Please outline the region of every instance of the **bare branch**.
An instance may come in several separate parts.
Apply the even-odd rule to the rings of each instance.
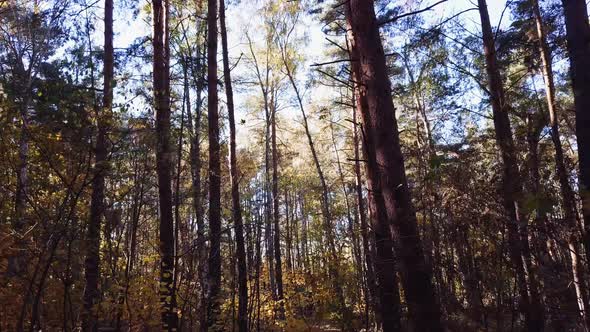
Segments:
[[[447,1],[448,0],[441,0],[425,8],[418,10],[402,14],[386,19],[382,19],[378,21],[378,26],[382,26],[396,21],[402,18],[419,14],[428,11],[432,9],[438,5]]]

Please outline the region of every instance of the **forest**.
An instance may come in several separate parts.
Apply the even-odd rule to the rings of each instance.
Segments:
[[[586,0],[0,0],[0,331],[235,331],[407,331],[412,332],[463,331],[590,331],[590,25]]]

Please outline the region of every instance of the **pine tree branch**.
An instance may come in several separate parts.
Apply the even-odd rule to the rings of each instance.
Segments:
[[[396,21],[402,18],[419,14],[428,11],[432,9],[438,5],[447,1],[448,0],[441,0],[425,8],[418,10],[398,15],[398,16],[391,17],[386,19],[382,18],[378,20],[378,26],[382,26]]]

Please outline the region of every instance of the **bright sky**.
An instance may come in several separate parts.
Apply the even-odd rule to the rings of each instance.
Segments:
[[[150,28],[142,21],[146,18],[141,15],[134,20],[128,10],[117,8],[115,27],[121,29],[118,33],[115,39],[115,47],[125,47],[135,38],[150,33]],[[260,3],[260,1],[254,0],[242,0],[239,4],[230,4],[228,10],[228,21],[231,27],[233,22],[233,26],[239,26],[235,17],[245,18],[247,22],[258,15],[252,10],[259,7],[251,3]],[[449,17],[453,14],[475,6],[473,0],[450,0],[445,3],[440,4],[434,9],[426,13],[426,15],[441,18]],[[488,7],[492,21],[495,26],[500,20],[501,13],[506,4],[506,0],[488,0]],[[422,6],[416,7],[412,4],[417,2],[413,0],[401,0],[397,2],[409,4],[410,8],[423,8],[437,1],[424,1]],[[476,24],[479,24],[479,15],[474,11],[461,15],[465,18],[468,18]],[[316,29],[320,34],[319,25],[314,26],[308,26],[312,33]],[[502,22],[505,24],[510,21],[506,14]],[[145,0],[140,2],[140,6],[144,4]]]
[[[237,58],[241,52],[250,54],[244,42],[243,27],[252,25],[253,18],[257,17],[257,11],[262,1],[244,0],[240,4],[231,6],[227,14],[231,32],[229,32],[230,58]],[[324,54],[325,50],[330,47],[326,40],[317,17],[306,16],[301,19],[306,23],[301,25],[306,31],[299,33],[306,33],[309,39],[308,46],[300,48],[306,58],[306,71],[299,74],[299,81],[304,82],[311,64],[334,60]],[[476,7],[470,0],[449,0],[424,14],[425,17],[432,17],[432,23],[442,20],[466,9]],[[500,17],[507,0],[488,0],[488,7],[493,26],[496,26],[500,21]],[[306,95],[307,100],[313,100],[316,104],[328,99],[334,92],[323,86],[319,86],[310,91]],[[467,28],[475,34],[479,34],[479,15],[477,11],[471,11],[460,16],[466,20]],[[398,0],[396,4],[407,4],[407,11],[427,7],[439,0],[426,0],[418,7],[415,0]],[[243,99],[237,96],[237,117],[244,116]],[[283,116],[294,117],[299,117],[299,110],[293,109],[283,112]],[[240,137],[248,137],[247,128],[238,128]],[[502,20],[502,27],[510,21],[507,13]],[[243,68],[236,68],[237,73],[241,70],[250,70]]]
[[[252,25],[252,21],[258,16],[257,11],[263,1],[251,0],[242,0],[237,4],[233,1],[229,6],[227,15],[228,19],[230,53],[238,53],[229,55],[236,58],[242,50],[243,36],[243,26]],[[136,38],[151,34],[149,22],[145,22],[145,15],[140,15],[134,20],[128,10],[119,9],[116,14],[115,23],[116,34],[114,42],[116,47],[125,48]],[[302,49],[306,58],[315,61],[319,61],[323,55],[324,37],[319,23],[311,17],[305,17],[305,27],[310,39],[309,46]],[[431,17],[434,21],[448,17],[461,11],[475,6],[472,0],[450,0],[439,5],[434,9],[426,13],[424,17]],[[507,0],[488,0],[488,7],[493,25],[497,25],[500,21],[500,17]],[[469,29],[476,33],[479,22],[479,17],[476,11],[463,13],[461,17],[472,23]],[[422,6],[415,6],[416,0],[400,0],[396,3],[407,4],[408,11],[426,7],[436,1],[423,1]],[[502,20],[503,26],[510,22],[508,12]]]
[[[239,2],[231,1],[227,10],[228,34],[230,59],[237,59],[241,53],[249,54],[245,40],[244,27],[255,25],[259,9],[265,1],[253,0],[243,0]],[[115,15],[115,33],[115,47],[125,48],[137,38],[151,34],[150,22],[146,22],[147,18],[145,13],[141,13],[137,18],[133,19],[130,11],[119,8]],[[309,39],[308,45],[300,48],[306,60],[306,69],[309,70],[309,65],[318,62],[323,62],[333,60],[324,54],[327,46],[318,18],[306,15],[300,19],[306,23],[301,25],[301,33],[305,33]],[[428,24],[440,21],[466,9],[475,7],[474,0],[450,0],[423,14]],[[507,0],[488,0],[488,8],[493,26],[498,25]],[[477,11],[470,11],[461,15],[465,23],[467,29],[475,34],[479,34],[479,16]],[[247,118],[245,104],[247,94],[236,92],[236,119]],[[410,11],[426,7],[439,0],[424,0],[421,4],[415,0],[397,0],[396,4],[404,5]],[[305,95],[307,99],[327,98],[333,92],[319,86]],[[238,125],[238,138],[245,138],[249,136],[249,127],[256,125],[248,120],[247,125]],[[245,68],[244,61],[234,69],[236,76],[252,68]],[[283,112],[283,116],[299,116],[299,110],[294,109]],[[510,19],[508,11],[502,19],[502,26],[509,25]],[[102,38],[102,25],[97,24],[98,33],[97,42],[100,43]],[[308,72],[304,71],[297,78],[304,82]],[[252,37],[256,40],[256,34],[251,32]],[[140,6],[144,5],[146,0],[142,0]]]

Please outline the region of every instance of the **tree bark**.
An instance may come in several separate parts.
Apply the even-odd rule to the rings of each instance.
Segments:
[[[105,177],[108,170],[107,151],[107,144],[108,128],[110,124],[110,115],[112,106],[113,92],[112,86],[114,66],[113,31],[113,0],[105,0],[104,17],[104,46],[103,89],[102,111],[96,115],[98,132],[96,137],[95,156],[95,163],[93,172],[91,202],[90,207],[90,218],[87,232],[87,250],[85,262],[85,285],[83,297],[82,331],[94,331],[98,330],[97,321],[97,315],[95,305],[99,302],[100,258],[101,222],[104,212],[104,197]]]
[[[293,229],[291,220],[293,220],[291,213],[293,211],[290,205],[289,195],[286,187],[284,190],[284,196],[286,224],[285,223],[286,235],[286,266],[287,270],[291,272],[293,271],[294,261],[295,256],[292,251],[292,237]]]
[[[497,144],[500,151],[503,164],[502,191],[502,197],[507,220],[509,253],[512,264],[515,271],[520,299],[521,310],[525,318],[525,329],[529,331],[538,331],[543,329],[544,323],[544,311],[540,302],[536,277],[533,273],[528,238],[527,223],[520,209],[520,201],[522,197],[522,182],[518,168],[517,159],[510,123],[509,114],[510,107],[506,99],[499,67],[497,62],[494,37],[485,0],[478,0],[479,10],[482,24],[483,40],[491,103]]]
[[[192,138],[190,142],[189,158],[191,171],[192,198],[193,208],[195,216],[197,229],[196,246],[197,274],[198,279],[201,289],[199,300],[202,310],[198,310],[200,326],[203,327],[206,325],[206,303],[205,288],[207,273],[207,252],[205,228],[203,213],[203,201],[204,189],[202,185],[201,171],[202,167],[200,137],[201,139],[202,107],[203,101],[202,94],[204,87],[205,73],[206,67],[204,63],[206,51],[197,44],[196,64],[193,65],[193,58],[189,42],[185,39],[189,53],[193,83],[196,90],[196,111],[194,124],[193,126],[192,112],[189,105],[187,116],[188,130]],[[204,30],[204,24],[199,24],[198,28],[198,34]]]
[[[358,125],[357,107],[353,105],[353,128],[354,160],[355,184],[356,194],[357,200],[358,216],[360,223],[360,227],[363,251],[365,260],[365,275],[368,292],[365,301],[367,306],[370,307],[376,316],[375,319],[379,325],[381,321],[379,309],[377,285],[375,279],[373,252],[369,243],[370,239],[364,200],[363,195],[359,145],[360,143],[358,130],[359,124]],[[354,89],[353,98],[356,99],[356,89]],[[396,281],[396,277],[394,274],[392,281]],[[399,294],[397,300],[399,303]],[[394,266],[393,271],[396,271]],[[393,251],[392,254],[393,259]]]
[[[282,272],[282,260],[280,246],[280,230],[279,201],[278,178],[278,168],[279,158],[277,145],[276,114],[277,113],[275,101],[273,97],[273,102],[270,106],[271,116],[271,134],[272,156],[272,194],[273,214],[274,230],[273,238],[275,265],[275,278],[277,294],[277,301],[279,306],[278,311],[278,318],[283,321],[284,317],[284,296]]]
[[[272,200],[272,173],[272,154],[271,139],[272,117],[270,107],[271,102],[268,102],[268,85],[264,85],[263,90],[265,110],[265,166],[264,193],[264,215],[265,227],[264,231],[265,235],[265,246],[267,259],[269,279],[269,285],[272,298],[276,300],[277,293],[276,284],[275,264],[274,253],[274,245],[272,211],[273,207]],[[261,87],[263,86],[261,82]]]
[[[586,253],[586,261],[590,263],[590,25],[588,21],[588,12],[585,0],[562,0],[566,27],[567,46],[570,59],[570,72],[574,97],[574,103],[576,115],[576,131],[579,161],[579,188],[582,199],[582,211],[584,219],[584,245]]]
[[[552,65],[552,60],[538,0],[532,0],[533,12],[536,27],[542,66],[542,70],[545,86],[546,101],[548,106],[551,131],[551,136],[555,150],[555,160],[557,176],[560,184],[560,188],[563,201],[564,216],[567,229],[567,242],[568,248],[574,249],[575,244],[579,242],[577,228],[577,216],[576,199],[572,188],[569,182],[570,175],[564,160],[564,154],[559,129],[559,120],[557,112],[557,106],[555,98],[555,89]],[[571,250],[569,257],[570,266],[575,286],[581,316],[586,318],[586,325],[590,328],[590,319],[586,311],[588,307],[585,284],[581,280],[576,282],[579,274],[576,254],[576,250]]]
[[[248,331],[248,313],[247,309],[248,305],[247,272],[245,246],[239,188],[239,180],[240,174],[237,162],[236,149],[236,133],[234,113],[234,106],[232,85],[228,53],[227,34],[225,15],[225,0],[220,0],[219,9],[223,62],[224,77],[230,133],[230,172],[232,207],[232,213],[236,243],[237,268],[238,272],[238,331],[243,332]]]
[[[397,252],[401,269],[402,280],[407,302],[410,321],[416,331],[443,331],[440,313],[432,281],[431,270],[424,258],[423,248],[418,231],[416,218],[407,183],[391,92],[391,85],[388,77],[384,52],[375,15],[373,1],[351,0],[346,8],[346,16],[353,35],[353,56],[352,63],[355,79],[359,81],[357,101],[363,120],[365,154],[367,161],[368,186],[373,207],[374,223],[377,251],[376,271],[381,287],[381,307],[384,331],[400,330],[400,310],[397,297],[397,285],[393,282],[395,274],[395,266],[387,261],[392,257],[390,225],[395,236]]]
[[[154,99],[156,114],[156,132],[157,138],[156,161],[156,169],[158,180],[158,185],[160,216],[159,246],[161,258],[160,275],[160,299],[163,329],[169,331],[176,331],[178,322],[178,317],[175,307],[175,291],[173,283],[175,246],[172,201],[172,181],[171,177],[172,165],[172,151],[171,147],[170,118],[171,114],[170,106],[169,49],[169,32],[168,28],[169,14],[169,0],[152,0],[153,16],[153,47],[154,51],[153,62],[153,79]]]
[[[208,71],[208,128],[209,150],[209,236],[210,242],[208,266],[207,295],[207,324],[206,328],[210,331],[222,331],[221,302],[220,296],[221,284],[221,254],[220,250],[221,232],[221,201],[220,179],[221,175],[220,158],[218,95],[217,86],[217,53],[218,43],[217,36],[218,32],[217,25],[217,0],[208,0],[208,17],[207,21],[208,31],[207,59]]]
[[[183,264],[183,269],[180,268],[180,254],[181,250],[180,245],[184,239],[180,237],[180,232],[182,224],[180,212],[181,202],[181,187],[182,165],[183,142],[185,119],[185,110],[187,110],[187,98],[189,93],[186,70],[183,70],[183,90],[180,121],[180,126],[178,136],[178,141],[176,157],[176,168],[175,172],[173,201],[174,209],[174,261],[173,290],[177,290],[182,282],[182,276],[185,264]],[[177,308],[178,304],[175,297],[174,298],[173,308]],[[179,323],[182,329],[182,318]]]

